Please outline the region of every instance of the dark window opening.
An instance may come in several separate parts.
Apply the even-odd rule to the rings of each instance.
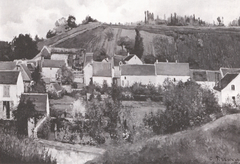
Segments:
[[[9,119],[10,119],[10,102],[8,101],[3,101],[3,109],[7,110],[6,111],[6,118]]]
[[[235,85],[231,85],[231,90],[235,90]]]

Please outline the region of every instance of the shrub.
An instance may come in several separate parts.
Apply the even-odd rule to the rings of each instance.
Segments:
[[[11,135],[4,133],[0,130],[0,146],[1,162],[23,163],[46,163],[50,164],[52,163],[56,163],[56,160],[53,160],[52,158],[44,148],[39,144],[33,141],[32,139],[28,138],[22,138],[20,139],[16,136],[11,134]]]
[[[37,133],[38,138],[47,139],[48,139],[51,131],[51,119],[52,118],[48,117],[47,118],[43,124],[42,124]]]

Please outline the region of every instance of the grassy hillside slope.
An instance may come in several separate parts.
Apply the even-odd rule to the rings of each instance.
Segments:
[[[170,61],[189,62],[191,68],[212,69],[218,69],[221,67],[240,67],[240,28],[209,27],[180,27],[158,26],[138,26],[140,33],[143,38],[144,50],[144,56],[152,54],[158,57],[160,61],[164,61],[167,59]],[[121,47],[116,45],[119,38],[127,36],[131,39],[135,40],[135,28],[137,27],[131,26],[105,25],[97,23],[93,23],[88,25],[80,25],[79,27],[68,32],[51,38],[39,43],[39,48],[43,45],[52,45],[57,47],[74,48],[84,48],[88,51],[95,51],[102,48],[105,48],[108,55],[111,56],[121,50]]]
[[[234,114],[225,116],[213,122],[207,124],[201,127],[191,130],[180,132],[170,135],[156,136],[143,142],[116,148],[111,148],[108,152],[103,158],[98,160],[96,163],[102,162],[104,163],[125,164],[123,163],[142,164],[152,164],[156,163],[161,164],[176,163],[183,164],[190,163],[194,164],[201,163],[219,163],[217,164],[225,163],[229,163],[240,162],[240,114]]]

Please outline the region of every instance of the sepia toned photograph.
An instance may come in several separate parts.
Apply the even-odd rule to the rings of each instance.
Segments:
[[[240,164],[240,9],[240,1],[236,0],[121,0],[20,0],[0,0],[0,164],[7,164],[234,164]]]

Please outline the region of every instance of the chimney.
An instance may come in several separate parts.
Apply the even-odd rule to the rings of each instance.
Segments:
[[[175,59],[175,63],[178,63],[177,59],[176,61]]]
[[[158,59],[156,59],[156,63],[158,63]]]
[[[127,56],[129,56],[130,55],[128,51]]]
[[[168,62],[168,60],[166,59],[167,64]]]

